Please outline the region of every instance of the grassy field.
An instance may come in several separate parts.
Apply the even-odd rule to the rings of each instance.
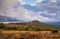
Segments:
[[[10,30],[12,31],[0,31],[0,39],[60,39],[60,30],[58,34],[54,34],[50,32],[52,31],[16,31]]]

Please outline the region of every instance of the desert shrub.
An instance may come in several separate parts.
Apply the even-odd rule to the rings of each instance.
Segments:
[[[50,31],[54,34],[58,34],[59,33],[58,30],[57,30]]]
[[[24,29],[28,31],[29,29],[30,28],[26,28]]]
[[[5,28],[5,24],[1,23],[0,24],[0,29],[1,29]]]
[[[20,27],[16,29],[22,31],[23,30],[24,32],[25,28],[23,28]]]
[[[28,31],[33,31],[33,29],[32,28],[28,28]]]
[[[40,28],[36,28],[35,32],[36,31],[41,31],[41,29]]]
[[[10,30],[17,30],[17,27],[10,26],[6,26],[8,27],[5,27],[5,29]]]

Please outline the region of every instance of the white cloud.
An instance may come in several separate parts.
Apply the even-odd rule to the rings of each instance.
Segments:
[[[42,0],[35,0],[38,2],[44,1]]]
[[[50,2],[57,2],[57,0],[50,0]]]
[[[24,2],[20,2],[22,5],[27,3]]]
[[[21,0],[17,0],[21,2],[23,1]]]
[[[30,4],[32,6],[36,6],[37,3],[43,1],[41,0],[36,0],[36,2],[34,3],[30,3],[32,4],[24,2],[21,0],[18,1],[22,4]]]
[[[36,4],[30,4],[30,6],[36,6]]]
[[[22,5],[27,3],[23,2],[22,1],[22,0],[18,0]]]
[[[24,4],[28,4],[32,6],[36,6],[36,3],[38,2],[34,3],[30,3],[32,4],[24,2],[21,0],[18,1],[23,5]]]
[[[49,15],[55,17],[56,15],[56,13],[49,13]]]
[[[35,12],[27,10],[22,7],[20,7],[17,11],[16,13],[13,8],[13,7],[17,2],[17,0],[16,1],[14,0],[10,1],[12,0],[6,0],[6,2],[2,5],[4,6],[0,7],[0,11],[1,9],[0,13],[1,11],[0,16],[2,12],[2,16],[3,15],[10,17],[16,18],[20,20],[26,20],[27,21],[34,20],[47,21],[56,21],[56,19],[52,18],[45,17],[41,16],[41,13],[43,13],[47,14],[47,12]],[[48,14],[54,16],[57,14]],[[6,12],[6,14],[3,13]],[[37,0],[40,1],[42,0]],[[21,3],[24,4],[26,3]],[[32,3],[32,5],[33,5],[33,4]]]
[[[58,21],[54,18],[50,18],[42,16],[41,15],[42,12],[32,12],[34,11],[25,10],[24,17],[25,19],[23,20],[29,21],[34,20],[38,20],[42,22],[47,22]],[[44,13],[44,12],[43,11],[43,13]],[[46,12],[45,11],[45,13],[46,13]]]

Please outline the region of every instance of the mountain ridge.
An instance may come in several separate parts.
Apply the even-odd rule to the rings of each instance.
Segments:
[[[23,20],[19,20],[14,18],[9,17],[0,15],[0,22],[25,22]]]

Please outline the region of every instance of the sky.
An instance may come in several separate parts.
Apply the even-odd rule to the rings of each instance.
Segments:
[[[38,2],[44,1],[42,0],[18,0],[23,4],[29,4],[33,6],[35,6],[37,3]]]
[[[60,22],[60,0],[0,0],[0,15],[8,17],[11,17],[13,19],[14,18],[18,20],[30,21],[34,20],[38,20],[42,22],[57,22],[55,21]]]

